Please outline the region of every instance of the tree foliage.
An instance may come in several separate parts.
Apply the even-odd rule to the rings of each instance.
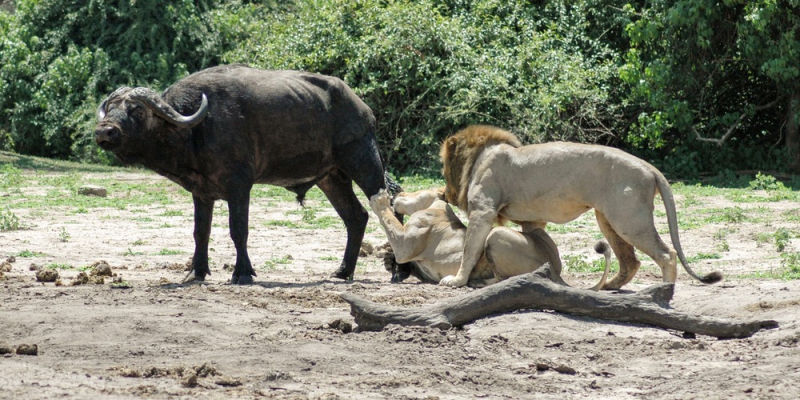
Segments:
[[[457,128],[473,123],[489,123],[509,128],[532,142],[554,139],[593,142],[613,137],[619,115],[616,70],[613,52],[602,42],[589,40],[580,32],[589,31],[589,2],[555,2],[544,6],[516,0],[450,1],[302,1],[271,19],[252,19],[247,30],[253,33],[222,57],[227,62],[247,62],[263,68],[309,70],[342,77],[376,112],[384,155],[391,167],[425,169],[435,168],[439,142]]]
[[[490,123],[515,131],[528,143],[556,140],[611,144],[636,153],[670,173],[686,177],[705,172],[747,168],[777,170],[800,167],[797,115],[800,45],[798,39],[798,0],[664,0],[646,1],[554,0],[533,2],[520,0],[184,0],[163,3],[153,0],[17,0],[15,12],[0,12],[0,147],[33,155],[110,162],[91,140],[95,108],[102,98],[120,85],[139,85],[161,90],[186,74],[221,63],[242,62],[258,67],[302,69],[341,77],[370,105],[378,119],[380,149],[390,168],[398,172],[438,170],[437,151],[443,137],[470,123]]]
[[[83,2],[60,0],[17,1],[15,14],[0,13],[0,31],[4,40],[0,43],[0,143],[4,147],[21,153],[62,158],[86,158],[101,157],[102,153],[90,143],[95,107],[110,90],[121,85],[146,85],[161,88],[192,71],[217,63],[216,53],[218,49],[207,12],[211,2],[183,0],[166,4],[153,0],[91,0]]]
[[[625,141],[638,148],[657,148],[650,157],[666,160],[667,167],[684,176],[725,167],[771,169],[781,169],[785,154],[797,151],[797,140],[789,137],[787,127],[795,122],[794,101],[798,87],[797,78],[800,66],[800,14],[797,1],[688,0],[648,1],[646,7],[624,7],[631,20],[626,29],[631,45],[619,74],[631,88],[630,102],[640,109]]]

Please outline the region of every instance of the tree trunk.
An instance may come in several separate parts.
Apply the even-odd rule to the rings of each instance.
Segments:
[[[741,322],[711,317],[689,315],[671,310],[669,304],[674,292],[674,284],[664,283],[652,286],[634,294],[615,294],[589,291],[570,287],[562,283],[559,276],[552,271],[548,263],[535,271],[509,279],[485,288],[427,306],[412,308],[402,308],[387,306],[364,300],[350,293],[343,293],[341,297],[351,305],[351,314],[361,330],[381,330],[388,324],[430,326],[445,329],[455,326],[460,326],[489,315],[521,309],[547,309],[572,314],[623,322],[638,323],[721,338],[736,338],[747,337],[762,329],[778,327],[778,322],[771,320],[761,320]]]
[[[798,126],[796,114],[797,110],[797,106],[800,101],[800,92],[794,91],[789,98],[786,117],[786,139],[785,144],[789,154],[790,169],[795,172],[800,172],[800,137],[798,134]]]

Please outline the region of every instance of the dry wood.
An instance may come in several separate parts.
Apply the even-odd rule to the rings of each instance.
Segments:
[[[389,324],[429,326],[445,329],[463,325],[489,315],[523,309],[544,309],[608,320],[643,324],[692,333],[724,338],[736,338],[747,337],[762,329],[778,327],[778,323],[773,320],[756,320],[743,322],[712,317],[692,315],[672,310],[669,305],[674,293],[674,284],[666,283],[655,285],[633,294],[620,294],[596,292],[570,287],[546,264],[534,272],[509,279],[488,287],[427,306],[411,308],[402,308],[383,305],[362,299],[352,293],[343,293],[341,297],[351,305],[351,314],[361,330],[380,330]]]

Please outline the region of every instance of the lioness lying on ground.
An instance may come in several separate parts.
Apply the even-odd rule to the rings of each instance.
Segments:
[[[674,199],[667,180],[657,169],[648,163],[620,150],[604,146],[560,142],[523,146],[512,133],[490,126],[470,126],[450,137],[443,143],[441,154],[446,182],[445,199],[467,213],[469,221],[461,265],[456,275],[443,277],[441,284],[455,287],[465,285],[481,259],[485,243],[495,221],[505,219],[521,224],[526,233],[545,226],[548,222],[567,223],[594,207],[599,227],[619,260],[620,269],[617,275],[605,285],[603,289],[617,289],[631,281],[641,265],[634,252],[635,246],[653,259],[661,267],[664,282],[675,282],[677,278],[676,253],[661,240],[654,225],[653,215],[655,194],[660,193],[665,206],[671,239],[683,266],[691,276],[705,283],[714,283],[722,279],[722,273],[714,272],[701,278],[689,268],[680,246]]]
[[[460,265],[467,229],[449,206],[441,199],[444,189],[433,189],[410,193],[400,193],[394,200],[394,211],[391,207],[391,196],[383,190],[370,198],[370,205],[383,227],[394,253],[395,260],[392,281],[397,283],[412,274],[423,281],[437,283],[446,276],[456,274]],[[479,261],[468,277],[467,284],[473,287],[483,287],[513,276],[531,272],[548,262],[560,276],[562,265],[556,245],[543,229],[537,229],[524,233],[505,227],[495,227],[489,233]],[[602,287],[609,273],[610,250],[604,242],[598,242],[594,249],[605,256],[605,271],[600,281],[592,290],[597,290]],[[409,219],[404,226],[395,214],[408,215]],[[398,264],[409,264],[410,270],[397,272]]]

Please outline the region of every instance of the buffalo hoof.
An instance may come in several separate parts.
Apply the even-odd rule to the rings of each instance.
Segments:
[[[252,276],[248,274],[242,275],[236,275],[234,274],[231,279],[231,284],[245,285],[249,285],[254,283]]]
[[[348,271],[343,267],[341,267],[329,276],[333,278],[341,279],[347,281],[352,281],[354,278],[354,271]]]

